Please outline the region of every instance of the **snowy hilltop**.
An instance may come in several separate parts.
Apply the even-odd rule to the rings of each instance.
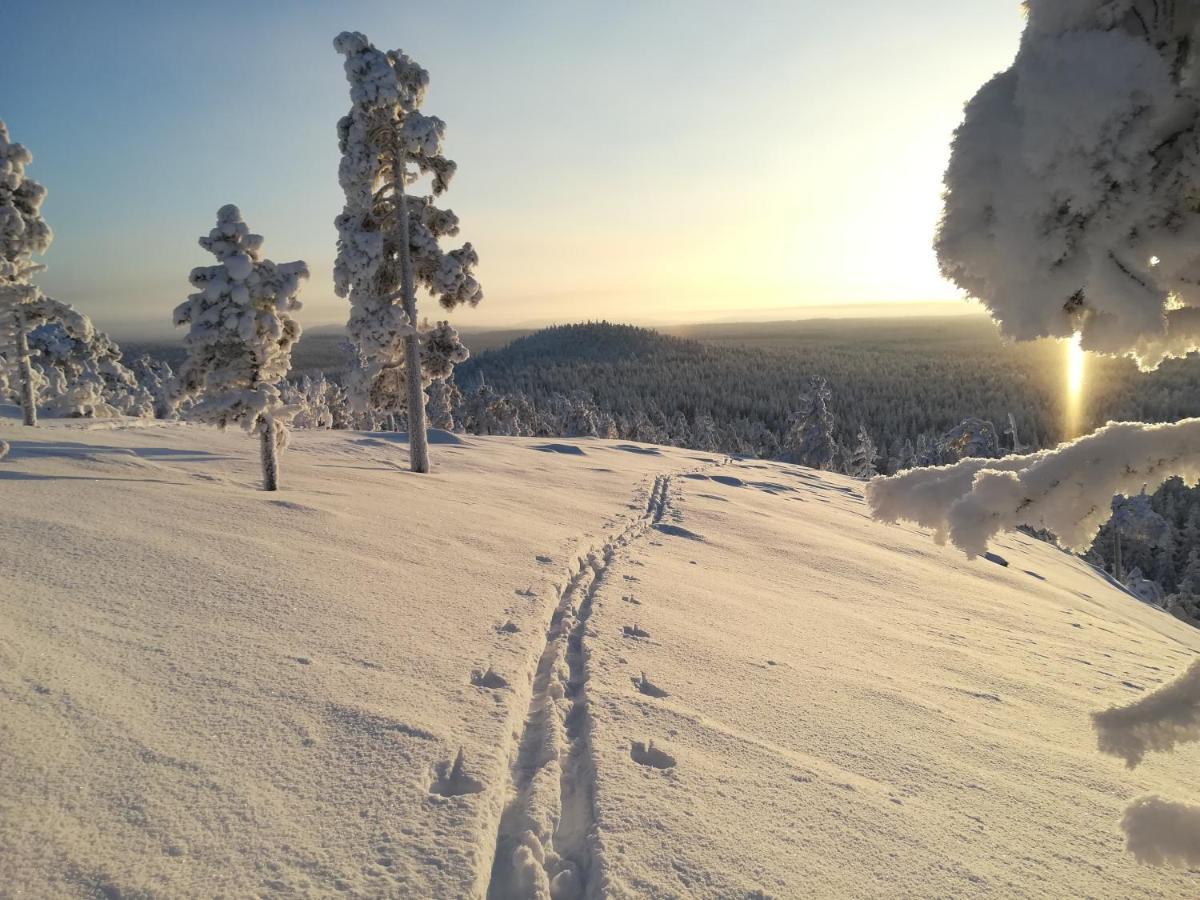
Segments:
[[[1200,632],[1125,593],[1078,558],[1018,533],[1001,534],[977,559],[934,544],[926,530],[870,520],[859,481],[794,465],[613,440],[468,436],[432,431],[436,462],[428,476],[409,473],[407,448],[395,433],[297,430],[279,493],[261,492],[256,446],[234,431],[154,419],[50,420],[31,430],[8,405],[0,429],[10,452],[0,463],[0,686],[6,709],[0,724],[0,872],[12,896],[742,897],[1001,896],[1165,897],[1196,894],[1194,872],[1138,865],[1117,822],[1134,797],[1187,796],[1194,766],[1181,754],[1132,770],[1099,752],[1089,713],[1130,704],[1182,673],[1200,649]],[[1135,753],[1115,719],[1107,733],[1122,754]]]

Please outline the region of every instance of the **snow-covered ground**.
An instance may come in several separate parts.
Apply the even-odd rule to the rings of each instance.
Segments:
[[[1181,672],[1200,649],[1200,633],[1132,599],[1073,557],[1020,535],[1003,536],[990,559],[970,560],[916,530],[869,521],[857,482],[796,467],[610,441],[441,436],[428,477],[406,472],[406,446],[377,433],[299,432],[282,459],[282,492],[260,492],[256,443],[242,434],[193,426],[52,422],[30,430],[5,418],[0,433],[13,446],[0,471],[0,891],[15,896],[550,896],[560,897],[1195,896],[1200,880],[1185,871],[1137,866],[1116,826],[1129,799],[1148,791],[1189,798],[1196,766],[1188,753],[1161,757],[1131,773],[1096,752],[1088,712],[1134,699]]]

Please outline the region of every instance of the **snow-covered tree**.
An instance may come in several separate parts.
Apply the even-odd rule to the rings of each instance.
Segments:
[[[1115,553],[1113,575],[1120,581],[1124,581],[1124,570],[1122,554],[1122,539],[1130,539],[1153,545],[1161,544],[1169,535],[1169,527],[1165,519],[1153,509],[1149,497],[1144,492],[1130,497],[1120,496],[1114,497],[1111,504],[1112,511],[1111,524],[1113,532]]]
[[[454,411],[461,401],[461,392],[452,379],[436,379],[431,383],[428,391],[429,397],[427,409],[430,427],[450,431],[455,431]]]
[[[394,396],[395,388],[402,385],[407,402],[411,468],[418,473],[429,470],[425,412],[424,378],[396,378],[395,371],[422,372],[421,334],[417,330],[416,288],[423,287],[446,309],[481,301],[482,291],[473,274],[478,258],[470,243],[449,252],[441,250],[438,239],[458,234],[458,220],[452,211],[435,208],[431,197],[409,196],[408,187],[429,175],[434,198],[446,190],[457,166],[441,153],[446,123],[420,112],[430,75],[402,51],[378,51],[362,33],[343,32],[334,40],[334,48],[346,57],[344,68],[350,86],[351,110],[337,125],[342,159],[338,176],[347,201],[337,221],[338,251],[335,273],[335,292],[350,299],[349,333],[363,361],[351,386],[356,402],[364,407]],[[440,337],[436,328],[425,335],[427,341]]]
[[[824,378],[815,375],[811,380],[804,410],[795,416],[793,423],[785,439],[785,456],[789,461],[818,469],[830,469],[837,451],[837,445],[833,437],[834,421],[829,408],[831,393]]]
[[[124,365],[119,346],[104,333],[98,332],[80,315],[85,327],[68,328],[61,318],[46,322],[29,331],[28,340],[34,367],[46,387],[38,402],[64,417],[104,417],[117,416],[152,417],[155,413],[154,396],[140,384],[134,372]]]
[[[940,462],[951,463],[968,457],[993,457],[999,455],[999,440],[995,427],[991,422],[974,417],[969,417],[940,437],[937,443],[937,450]]]
[[[847,474],[853,477],[867,479],[873,477],[877,474],[876,463],[878,456],[876,445],[864,425],[860,425],[857,433],[856,444],[849,461]]]
[[[190,326],[184,341],[189,353],[178,374],[177,397],[195,400],[187,416],[224,427],[235,423],[260,436],[265,490],[278,489],[278,450],[286,446],[289,411],[283,408],[278,385],[290,370],[292,348],[301,334],[300,326],[292,314],[302,306],[296,296],[310,272],[303,261],[277,264],[261,256],[262,236],[250,232],[237,206],[227,205],[218,210],[216,226],[198,242],[216,257],[218,265],[193,268],[189,279],[195,290],[174,312],[175,326]]]
[[[168,362],[152,357],[147,354],[142,354],[129,363],[129,368],[137,382],[151,397],[155,418],[167,418],[175,411],[172,401],[175,377],[174,373]]]
[[[38,379],[32,368],[28,338],[30,329],[47,322],[58,322],[71,334],[84,339],[90,337],[90,323],[66,305],[45,297],[30,281],[31,276],[45,267],[32,260],[47,250],[54,235],[40,213],[47,192],[43,186],[25,175],[25,166],[32,161],[32,155],[23,145],[10,141],[6,125],[0,120],[0,352],[3,356],[3,368],[15,367],[15,380],[26,426],[36,426]],[[6,373],[5,382],[14,380]]]
[[[1013,414],[1010,411],[1007,415],[1008,426],[1003,433],[1009,438],[1011,452],[1017,454],[1021,454],[1027,452],[1030,448],[1023,444],[1018,435],[1017,423]]]

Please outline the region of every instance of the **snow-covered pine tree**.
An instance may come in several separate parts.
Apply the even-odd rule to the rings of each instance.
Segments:
[[[297,296],[309,273],[304,261],[277,264],[261,256],[262,236],[250,232],[237,206],[227,205],[218,210],[216,226],[198,242],[218,259],[218,265],[193,268],[189,279],[196,291],[174,310],[174,325],[190,327],[184,339],[188,355],[179,372],[176,397],[196,400],[187,417],[223,428],[235,423],[260,436],[265,490],[278,490],[278,451],[286,446],[289,412],[283,408],[278,384],[285,379],[291,365],[291,352],[302,330],[292,314],[302,307]]]
[[[129,363],[129,368],[139,385],[148,392],[153,402],[154,416],[160,419],[168,418],[173,412],[171,398],[175,376],[169,363],[146,354],[142,354]]]
[[[706,413],[700,413],[695,416],[691,428],[690,447],[703,452],[715,452],[720,444],[716,424],[712,416]]]
[[[25,168],[32,160],[32,155],[23,145],[10,141],[6,125],[0,120],[0,349],[5,367],[15,367],[17,388],[25,425],[36,426],[38,380],[32,366],[28,339],[30,330],[42,323],[58,321],[69,334],[85,339],[90,337],[90,323],[68,306],[46,297],[30,282],[31,276],[45,267],[33,261],[33,256],[45,253],[52,240],[52,232],[40,213],[47,192],[43,186],[25,175]]]
[[[447,253],[437,245],[440,238],[458,234],[458,221],[453,212],[435,207],[431,197],[408,196],[406,189],[424,175],[431,176],[432,196],[444,193],[457,167],[441,153],[446,123],[419,112],[430,79],[427,72],[401,51],[380,52],[361,32],[343,32],[334,40],[334,48],[346,57],[344,68],[350,86],[351,110],[337,125],[342,158],[338,176],[346,197],[345,208],[336,221],[339,237],[335,276],[335,292],[351,300],[348,330],[364,363],[352,388],[359,405],[370,405],[377,382],[396,370],[422,371],[421,336],[417,331],[416,287],[424,287],[446,309],[481,301],[482,291],[472,272],[479,259],[469,243]],[[403,383],[407,401],[411,467],[416,473],[429,471],[423,378],[406,378]]]
[[[953,463],[965,458],[994,457],[1000,455],[1000,447],[999,438],[994,425],[989,421],[973,417],[969,417],[940,437],[937,443],[939,460],[943,463]]]
[[[875,476],[877,472],[875,463],[878,458],[878,453],[875,443],[864,425],[860,424],[857,434],[855,447],[849,461],[849,470],[847,474],[857,478],[868,479]]]
[[[1152,508],[1150,498],[1144,492],[1130,497],[1120,496],[1113,497],[1111,505],[1112,513],[1111,524],[1114,540],[1114,563],[1113,574],[1116,579],[1123,582],[1125,575],[1123,561],[1122,544],[1124,540],[1132,540],[1154,546],[1161,545],[1169,536],[1169,527],[1165,519]]]
[[[28,343],[34,359],[33,366],[48,388],[38,402],[64,417],[105,417],[116,416],[151,417],[155,415],[154,397],[149,390],[141,385],[133,372],[123,364],[120,348],[107,334],[95,331],[86,317],[78,313],[73,321],[85,323],[70,328],[59,318],[44,322],[29,332]]]
[[[833,464],[837,449],[837,444],[834,438],[834,418],[829,408],[831,393],[825,378],[813,375],[803,411],[794,417],[793,423],[785,439],[785,458],[792,462],[818,469],[829,469]]]
[[[454,410],[461,400],[461,393],[451,379],[436,379],[430,385],[428,391],[429,397],[427,407],[429,427],[448,431],[455,431]]]

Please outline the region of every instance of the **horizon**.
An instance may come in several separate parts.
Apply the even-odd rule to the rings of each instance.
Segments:
[[[463,335],[507,332],[531,332],[559,326],[574,325],[600,321],[670,332],[693,328],[748,325],[793,324],[801,322],[852,321],[884,321],[896,319],[957,319],[968,318],[989,319],[977,302],[917,303],[817,305],[776,310],[772,309],[760,310],[758,317],[748,313],[742,316],[670,320],[625,319],[602,315],[568,319],[536,319],[494,324],[459,321],[458,328]],[[182,334],[172,327],[149,323],[140,327],[136,324],[105,329],[97,324],[98,329],[119,342],[145,342],[182,340]],[[299,340],[303,341],[305,334],[345,333],[345,322],[333,321],[306,325]]]
[[[976,86],[1012,59],[1022,26],[1018,3],[997,0],[971,11],[927,0],[901,10],[875,3],[865,25],[860,11],[764,1],[734,12],[714,3],[611,9],[457,3],[431,11],[365,3],[349,13],[315,4],[216,5],[217,15],[175,8],[52,2],[6,14],[12,25],[0,39],[0,82],[17,85],[52,47],[56,60],[35,91],[6,96],[0,116],[35,157],[28,174],[49,189],[44,213],[56,235],[37,281],[48,294],[75,305],[106,332],[171,334],[170,311],[189,294],[188,271],[212,261],[196,244],[223,203],[237,203],[275,261],[306,259],[313,274],[301,295],[303,326],[344,323],[349,305],[332,294],[333,219],[341,210],[335,125],[349,106],[347,85],[331,40],[340,29],[360,29],[381,48],[402,47],[432,74],[426,112],[448,121],[447,151],[460,167],[447,199],[479,254],[484,303],[449,316],[460,329],[522,327],[599,317],[650,325],[807,318],[813,309],[860,317],[866,308],[934,304],[958,315],[962,294],[940,277],[931,244],[951,134]],[[423,315],[444,315],[427,301]]]

